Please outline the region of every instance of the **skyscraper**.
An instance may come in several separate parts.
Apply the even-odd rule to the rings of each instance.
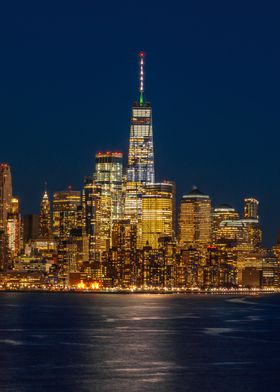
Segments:
[[[12,180],[10,166],[3,162],[0,166],[0,269],[6,270],[8,263],[8,247],[7,226],[7,222],[8,214],[11,209],[12,193]]]
[[[88,259],[92,261],[94,250],[94,196],[93,181],[93,177],[85,177],[83,191],[82,195],[83,217],[83,234],[86,238],[88,245]]]
[[[131,121],[129,147],[127,177],[127,184],[125,206],[125,213],[128,218],[135,222],[141,217],[141,195],[143,191],[143,186],[150,183],[154,183],[155,179],[154,164],[153,130],[152,127],[152,108],[150,103],[145,100],[144,93],[144,52],[139,52],[140,66],[140,75],[139,100],[133,103]]]
[[[45,189],[41,203],[40,210],[40,237],[47,238],[51,237],[51,212],[50,203],[47,191]]]
[[[94,227],[95,249],[96,253],[101,253],[109,248],[112,243],[112,231],[113,223],[119,220],[123,217],[123,157],[122,153],[116,152],[110,152],[102,153],[100,152],[96,154],[96,162],[93,188],[94,194]]]
[[[11,200],[11,207],[9,213],[8,211],[7,220],[7,233],[9,253],[10,259],[13,260],[15,256],[19,254],[21,246],[21,219],[19,207],[19,202],[18,198],[13,197]]]
[[[244,218],[249,218],[258,219],[259,217],[258,215],[259,201],[254,198],[245,198],[244,201]]]
[[[95,181],[96,185],[101,187],[102,194],[106,194],[110,195],[111,199],[111,221],[122,219],[123,215],[123,154],[118,152],[110,152],[102,153],[100,152],[96,154]]]
[[[3,164],[0,164],[0,229],[4,230],[6,233],[7,225],[7,216],[10,210],[11,210],[12,192],[12,183],[11,170],[9,165],[5,163],[1,163]]]
[[[200,247],[200,246],[205,247],[210,244],[211,240],[211,201],[209,196],[204,194],[195,187],[190,192],[182,198],[180,206],[179,223],[179,241],[180,245],[192,245]]]
[[[53,230],[55,237],[62,239],[69,237],[71,230],[79,227],[79,221],[78,223],[79,215],[78,211],[81,204],[81,196],[80,191],[73,191],[69,186],[69,190],[54,193],[53,202]]]
[[[141,236],[142,247],[147,245],[147,244],[153,248],[160,248],[159,238],[164,237],[168,237],[173,240],[173,215],[174,205],[173,200],[174,192],[172,183],[156,183],[154,184],[147,184],[145,187],[144,193],[142,197],[142,238]]]
[[[77,237],[79,243],[82,236],[82,218],[81,197],[81,193],[78,191],[73,191],[70,186],[68,190],[54,193],[53,202],[53,233],[58,242],[58,257],[60,261],[66,261],[70,262],[71,252],[80,253],[76,248],[75,252],[72,248],[72,242],[76,242]],[[70,240],[72,236],[74,239]],[[75,243],[75,248],[77,247]]]
[[[239,213],[231,206],[227,204],[222,204],[220,205],[214,209],[212,216],[212,237],[213,243],[215,243],[220,240],[220,236],[221,222],[225,221],[238,220],[239,218]]]

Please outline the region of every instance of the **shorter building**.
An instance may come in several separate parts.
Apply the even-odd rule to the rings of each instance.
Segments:
[[[179,244],[182,246],[190,246],[207,248],[207,246],[211,244],[211,201],[209,196],[204,194],[195,187],[187,194],[183,196],[180,206],[179,221]]]
[[[19,201],[17,198],[13,197],[11,200],[11,208],[7,216],[7,235],[9,255],[10,260],[13,261],[14,259],[19,253],[21,249],[21,218],[19,208]]]
[[[254,198],[245,198],[244,201],[244,218],[253,219],[259,219],[258,211],[259,207],[259,201]]]
[[[141,247],[149,246],[154,249],[158,249],[160,246],[159,241],[161,237],[168,237],[173,240],[174,236],[173,228],[174,210],[174,184],[165,182],[163,183],[147,184],[144,189],[144,192],[142,196],[142,217],[141,224],[142,228],[141,233]]]
[[[18,271],[10,271],[6,272],[0,273],[0,289],[18,290],[24,290],[24,289],[28,290],[45,289],[49,288],[47,281],[47,277],[44,273],[40,272]]]
[[[31,240],[39,238],[39,224],[40,226],[39,219],[39,215],[33,214],[28,214],[23,217],[23,241],[25,245],[29,240]]]

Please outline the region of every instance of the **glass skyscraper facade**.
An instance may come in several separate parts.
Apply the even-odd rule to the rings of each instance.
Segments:
[[[12,194],[12,183],[11,170],[9,165],[5,163],[1,163],[3,164],[0,164],[0,229],[6,231],[7,219],[8,212],[9,212],[11,208]]]
[[[101,153],[102,152],[96,154],[96,162],[94,178],[94,249],[97,254],[100,254],[109,249],[111,242],[113,222],[120,220],[123,215],[123,157],[122,153],[116,152],[111,152]]]
[[[123,154],[118,152],[110,152],[102,153],[100,152],[96,154],[95,184],[101,188],[101,192],[105,197],[105,195],[109,196],[111,200],[110,205],[110,210],[111,222],[117,220],[121,219],[123,216]]]
[[[143,69],[144,65],[144,53],[140,52],[139,56],[140,60],[140,92],[139,101],[134,102],[132,110],[129,145],[127,176],[127,183],[125,207],[125,213],[127,217],[136,222],[141,214],[141,196],[143,192],[143,188],[146,184],[155,183],[154,156],[153,138],[152,117],[152,109],[151,104],[145,101],[144,94],[144,73]]]
[[[192,245],[205,247],[211,243],[211,201],[209,196],[204,194],[195,187],[188,194],[183,196],[180,207],[179,222],[179,239],[180,245]]]
[[[159,239],[163,237],[168,237],[171,241],[173,238],[173,197],[174,197],[173,184],[169,183],[158,183],[154,184],[147,184],[142,199],[142,246],[150,245],[153,248],[159,248]]]

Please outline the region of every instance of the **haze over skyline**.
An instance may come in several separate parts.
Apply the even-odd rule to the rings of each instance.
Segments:
[[[231,6],[222,3],[208,4],[205,0],[198,5],[193,1],[187,4],[176,1],[171,7],[165,2],[150,4],[148,11],[128,2],[100,4],[75,4],[62,1],[56,8],[44,9],[43,5],[34,4],[23,7],[19,2],[11,8],[6,4],[1,17],[0,29],[1,33],[2,71],[0,75],[1,129],[0,158],[11,164],[15,192],[21,199],[24,213],[37,212],[46,180],[50,192],[65,189],[69,184],[80,190],[84,176],[91,174],[94,168],[94,156],[97,151],[122,151],[127,158],[131,106],[138,93],[138,50],[146,51],[146,98],[153,104],[153,114],[156,180],[168,179],[176,181],[178,199],[195,184],[205,193],[210,195],[214,206],[220,203],[229,203],[241,211],[243,198],[253,196],[260,200],[260,216],[266,244],[275,243],[279,222],[279,208],[280,190],[278,148],[280,79],[279,75],[280,57],[278,51],[279,29],[277,18],[279,9],[264,10],[256,3]]]

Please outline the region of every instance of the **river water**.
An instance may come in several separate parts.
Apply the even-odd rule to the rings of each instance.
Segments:
[[[132,392],[136,391],[179,392],[225,392],[278,391],[280,387],[280,295],[248,296],[180,295],[112,294],[12,293],[0,293],[0,392],[17,391],[23,392],[56,391]]]

